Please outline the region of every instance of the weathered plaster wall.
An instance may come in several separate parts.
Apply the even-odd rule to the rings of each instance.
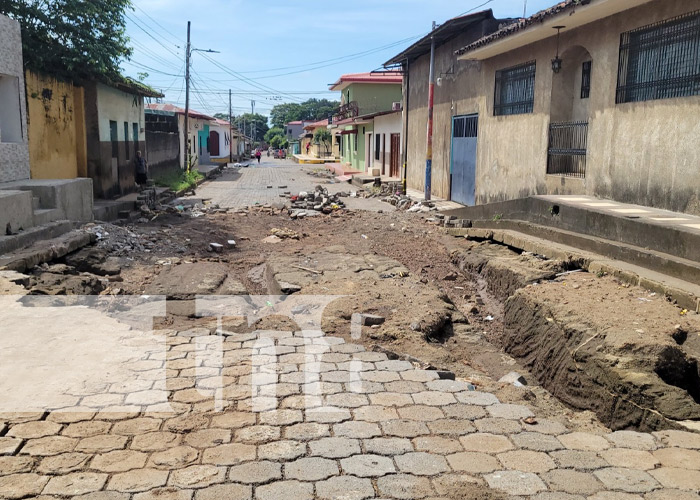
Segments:
[[[382,84],[356,83],[349,86],[345,93],[349,90],[350,94],[350,100],[358,102],[360,115],[383,111],[390,110],[393,102],[400,102],[402,98],[402,88],[401,84]]]
[[[27,71],[26,82],[28,97],[28,112],[29,150],[32,179],[71,179],[86,175],[86,149],[84,107],[83,103],[84,97],[83,89],[70,83],[60,81],[53,78]]]
[[[390,162],[391,156],[391,134],[401,134],[402,130],[402,116],[401,112],[396,112],[391,114],[375,117],[374,122],[374,133],[380,136],[380,153],[378,161],[375,153],[372,157],[372,164],[373,168],[379,168],[382,175],[389,175]],[[374,145],[376,149],[376,137]],[[402,161],[399,156],[399,163]]]
[[[567,71],[575,71],[574,81],[580,77],[578,50],[582,47],[589,53],[593,62],[590,102],[575,102],[571,112],[573,119],[578,119],[587,107],[589,118],[588,154],[585,180],[546,174],[549,122],[561,116],[561,111],[552,107],[553,74],[550,62],[556,51],[555,37],[527,46],[480,63],[456,60],[447,49],[439,48],[435,73],[445,72],[454,63],[455,75],[444,76],[443,87],[436,87],[435,126],[433,172],[433,195],[449,197],[450,132],[452,116],[479,112],[480,116],[477,167],[477,204],[541,194],[585,194],[690,213],[700,214],[700,153],[696,141],[700,134],[700,96],[622,104],[615,104],[620,37],[621,33],[696,10],[700,4],[681,0],[659,0],[571,31],[562,30],[560,51],[564,56],[570,51],[559,79]],[[422,190],[424,181],[427,108],[427,79],[428,57],[423,57],[410,66],[408,186]],[[512,116],[493,116],[495,71],[532,60],[537,62],[534,113]],[[466,45],[454,42],[450,50]]]
[[[30,175],[27,126],[26,121],[27,116],[22,51],[20,26],[18,22],[0,14],[0,74],[3,90],[0,94],[0,106],[4,108],[3,116],[14,123],[4,125],[0,119],[0,182],[4,182],[28,179]],[[14,129],[20,133],[15,137],[11,137],[9,133],[5,133],[5,139],[1,138],[3,126]],[[19,118],[19,126],[16,125]]]

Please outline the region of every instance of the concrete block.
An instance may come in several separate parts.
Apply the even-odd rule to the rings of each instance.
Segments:
[[[32,193],[18,190],[0,190],[0,235],[5,235],[9,224],[12,233],[16,233],[21,230],[26,230],[34,226],[32,214]]]

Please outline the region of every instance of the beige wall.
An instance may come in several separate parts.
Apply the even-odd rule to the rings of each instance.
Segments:
[[[700,96],[621,104],[615,104],[620,38],[621,33],[696,10],[700,6],[697,1],[655,0],[648,4],[562,34],[560,42],[565,66],[558,78],[563,78],[566,71],[579,71],[578,46],[586,49],[593,60],[591,94],[588,103],[575,102],[571,112],[574,119],[582,116],[587,108],[589,123],[587,170],[585,180],[546,175],[548,130],[552,112],[555,122],[562,112],[552,102],[553,74],[550,62],[557,50],[554,37],[481,62],[458,61],[445,50],[440,50],[435,73],[444,72],[454,61],[456,74],[445,77],[444,87],[436,87],[435,134],[435,153],[432,184],[434,195],[449,197],[450,120],[452,116],[476,112],[480,114],[477,166],[477,203],[481,204],[536,194],[585,194],[696,214],[700,214],[700,152],[697,143],[700,132]],[[532,114],[494,117],[493,108],[495,71],[536,59],[537,65],[534,110]],[[411,67],[411,86],[409,122],[409,187],[423,189],[427,92],[422,89],[427,81],[427,57],[423,57]]]
[[[26,78],[29,125],[29,150],[32,179],[70,179],[87,175],[84,103],[83,89],[72,84],[27,71]]]

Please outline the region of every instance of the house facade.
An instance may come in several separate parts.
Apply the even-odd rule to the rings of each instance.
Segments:
[[[568,0],[520,21],[500,23],[500,28],[456,47],[451,57],[445,50],[436,61],[436,75],[444,73],[442,86],[436,88],[433,195],[469,204],[481,204],[541,194],[586,195],[700,215],[700,151],[695,145],[700,134],[700,66],[700,15],[698,3],[679,0]],[[420,109],[422,97],[414,85],[427,85],[429,58],[424,57],[409,65],[408,145],[415,141],[425,145],[427,114]],[[407,186],[423,190],[425,178],[424,155],[409,148]]]
[[[4,15],[0,15],[0,182],[5,182],[29,179],[30,171],[27,127],[26,123],[27,115],[20,24]]]
[[[331,90],[341,92],[341,106],[333,120],[332,126],[334,134],[339,136],[340,140],[338,145],[341,161],[355,170],[363,172],[370,172],[374,161],[375,138],[374,127],[374,117],[395,110],[400,110],[402,97],[402,78],[400,74],[395,72],[385,73],[371,73],[349,74],[341,76],[339,80],[330,86]]]
[[[237,157],[237,139],[233,138],[232,130],[231,124],[227,121],[219,119],[210,124],[209,141],[209,149],[211,161],[218,163],[225,163],[229,161],[232,150]]]

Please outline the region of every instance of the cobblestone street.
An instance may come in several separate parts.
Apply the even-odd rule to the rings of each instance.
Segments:
[[[516,498],[543,500],[695,500],[700,486],[700,435],[669,430],[652,434],[624,431],[601,435],[569,431],[563,425],[537,417],[525,406],[501,403],[493,394],[480,392],[460,381],[440,380],[436,371],[415,370],[410,362],[388,360],[386,356],[317,332],[265,331],[225,336],[223,343],[224,369],[195,365],[197,336],[210,336],[206,329],[170,333],[166,361],[153,360],[144,365],[140,386],[115,388],[98,398],[85,397],[72,411],[46,414],[0,415],[0,494],[3,498],[159,499],[341,499],[497,498],[495,491]],[[142,405],[158,388],[151,374],[165,363],[169,377],[166,384],[172,411]],[[479,482],[489,487],[494,496],[470,496]],[[225,382],[221,391],[206,390],[220,377]],[[222,411],[214,411],[214,395],[224,403]]]

